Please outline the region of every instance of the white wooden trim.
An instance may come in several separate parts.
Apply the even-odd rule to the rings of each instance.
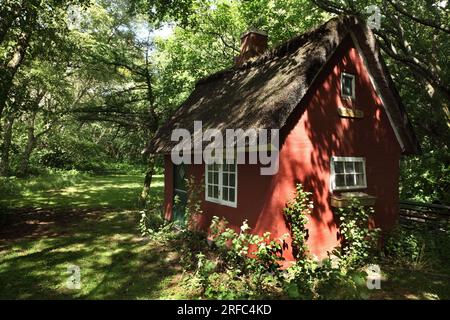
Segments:
[[[367,60],[363,53],[359,44],[357,38],[353,32],[350,32],[351,37],[361,59],[362,60],[366,70],[367,70],[368,75],[374,89],[381,101],[384,109],[388,117],[390,124],[399,143],[402,150],[403,152],[405,149],[405,145],[397,129],[391,115],[386,107],[385,99],[384,99],[374,78],[367,62]]]
[[[345,99],[350,99],[355,100],[356,93],[355,92],[355,86],[356,78],[354,74],[353,74],[342,72],[341,75],[341,79],[340,77],[341,84],[340,89],[341,87],[341,97],[343,97]],[[352,79],[352,94],[351,96],[347,95],[344,94],[343,85],[343,80],[344,76],[353,78]]]
[[[219,190],[218,198],[208,197],[208,164],[205,163],[205,199],[206,201],[218,204],[236,208],[237,207],[238,189],[238,165],[239,164],[235,163],[235,167],[236,169],[234,173],[235,177],[235,184],[234,188],[235,192],[235,201],[229,201],[223,199],[223,194],[222,190],[224,186],[223,185],[223,164],[217,164],[219,167],[219,172],[218,170],[219,178],[218,184]]]
[[[330,190],[332,191],[349,190],[355,190],[366,189],[367,187],[366,163],[366,162],[364,157],[348,157],[336,156],[332,156],[331,158],[330,169]],[[351,186],[343,186],[337,187],[335,184],[335,169],[334,165],[335,161],[350,162],[362,162],[363,166],[364,181],[363,185]]]

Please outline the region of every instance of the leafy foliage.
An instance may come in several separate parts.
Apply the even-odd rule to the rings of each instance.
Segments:
[[[234,57],[239,54],[240,36],[247,28],[261,29],[269,34],[269,45],[273,46],[313,27],[337,14],[355,14],[365,19],[371,14],[367,12],[368,5],[377,5],[381,11],[381,28],[375,31],[391,73],[406,107],[422,146],[423,154],[402,161],[401,198],[444,203],[449,203],[448,184],[449,153],[448,66],[449,31],[444,22],[448,20],[448,3],[440,1],[396,2],[387,0],[346,2],[330,0],[282,0],[191,0],[177,1],[115,0],[28,1],[4,0],[0,12],[0,64],[2,85],[0,95],[0,175],[25,175],[38,172],[41,167],[101,171],[112,162],[148,163],[140,152],[159,126],[163,124],[188,96],[197,80],[232,65]]]
[[[438,270],[442,269],[445,266],[449,265],[450,247],[450,235],[448,231],[431,228],[426,225],[422,226],[399,226],[395,229],[391,231],[387,238],[385,246],[385,253],[387,258],[398,266],[404,266],[411,269],[428,269],[432,268]]]
[[[369,228],[369,216],[373,213],[373,209],[367,209],[358,205],[356,199],[350,207],[339,210],[340,225],[339,230],[341,237],[341,245],[330,252],[328,257],[320,261],[309,253],[307,245],[308,231],[306,226],[314,204],[310,201],[311,193],[304,191],[302,184],[297,184],[295,196],[286,206],[284,213],[292,231],[293,245],[297,248],[296,263],[288,269],[286,280],[283,285],[285,292],[289,297],[297,299],[337,299],[360,298],[366,296],[365,287],[365,279],[367,275],[361,268],[372,260],[377,254],[375,250],[377,242],[377,230]]]
[[[212,257],[208,259],[205,253],[198,254],[198,268],[195,279],[200,284],[203,294],[208,298],[230,299],[267,297],[275,289],[274,285],[281,280],[280,262],[284,259],[281,256],[283,239],[271,239],[268,232],[261,236],[251,234],[247,221],[243,222],[239,233],[233,229],[227,227],[228,222],[223,218],[213,217],[210,228],[210,236],[211,246],[208,254]]]
[[[309,200],[312,193],[303,190],[303,186],[300,183],[296,185],[296,193],[294,198],[289,202],[284,210],[284,214],[287,220],[291,230],[293,241],[292,239],[292,244],[296,252],[295,257],[298,259],[303,259],[308,253],[306,243],[308,236],[306,225],[308,222],[308,217],[311,213],[311,209],[313,208],[313,202]]]
[[[342,258],[341,261],[349,266],[361,266],[368,263],[373,263],[373,259],[376,253],[380,230],[375,228],[370,228],[370,219],[374,214],[374,209],[371,207],[365,207],[361,205],[357,199],[352,199],[351,205],[347,207],[338,209],[337,215],[339,218],[339,232],[341,239],[341,245],[340,250],[335,250],[334,253]]]

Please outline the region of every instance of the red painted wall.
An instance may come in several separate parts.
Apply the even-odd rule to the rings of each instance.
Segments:
[[[372,85],[368,74],[350,38],[343,43],[333,57],[320,73],[310,91],[293,113],[282,133],[279,173],[273,176],[260,176],[258,165],[238,165],[238,208],[233,208],[204,201],[203,208],[205,215],[200,222],[200,226],[206,229],[213,215],[225,216],[232,226],[238,228],[244,219],[248,219],[250,225],[256,233],[271,232],[273,237],[279,237],[288,232],[283,215],[283,209],[287,201],[293,198],[296,182],[301,182],[307,191],[313,192],[314,209],[308,223],[309,235],[308,245],[312,253],[321,258],[338,244],[336,221],[330,206],[330,160],[332,156],[357,156],[366,158],[367,189],[361,190],[377,197],[375,208],[376,214],[374,225],[388,230],[397,220],[399,165],[401,150],[382,104]],[[338,105],[348,106],[347,102],[340,97],[340,76],[343,71],[356,75],[356,94],[355,107],[364,111],[364,119],[348,119],[339,117],[337,110]],[[165,207],[166,217],[170,219],[173,182],[170,156],[166,156],[166,196]],[[192,165],[188,171],[200,179],[204,172],[204,165]],[[289,260],[293,259],[289,240],[289,248],[284,255]]]

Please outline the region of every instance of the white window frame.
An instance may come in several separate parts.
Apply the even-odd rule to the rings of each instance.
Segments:
[[[235,197],[234,201],[224,200],[223,197],[223,187],[224,189],[223,180],[223,174],[224,172],[223,167],[226,163],[222,164],[215,164],[219,166],[219,184],[218,182],[219,190],[219,198],[215,198],[208,196],[208,179],[209,175],[208,170],[208,164],[205,164],[205,200],[211,202],[219,204],[236,208],[237,207],[238,189],[238,165],[239,164],[235,163],[235,184],[234,188],[235,192]],[[230,188],[228,185],[224,187]]]
[[[364,157],[348,157],[336,156],[332,156],[331,160],[330,171],[330,187],[331,191],[348,190],[355,190],[366,189],[367,187],[366,163],[366,162]],[[335,175],[335,163],[336,161],[347,162],[358,162],[362,163],[364,177],[362,185],[348,186],[336,186]],[[355,183],[356,185],[356,180]]]
[[[342,74],[341,72],[341,95],[343,98],[350,99],[355,99],[355,82],[356,80],[355,75],[343,72]],[[344,92],[343,87],[344,83],[343,79],[344,77],[348,77],[352,78],[352,95],[345,95]]]

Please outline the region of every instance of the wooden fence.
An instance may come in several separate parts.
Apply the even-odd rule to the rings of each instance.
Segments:
[[[400,206],[400,213],[399,222],[405,225],[418,224],[435,227],[440,229],[449,230],[450,226],[450,206],[423,203],[412,201],[407,201],[403,200],[399,202]]]

